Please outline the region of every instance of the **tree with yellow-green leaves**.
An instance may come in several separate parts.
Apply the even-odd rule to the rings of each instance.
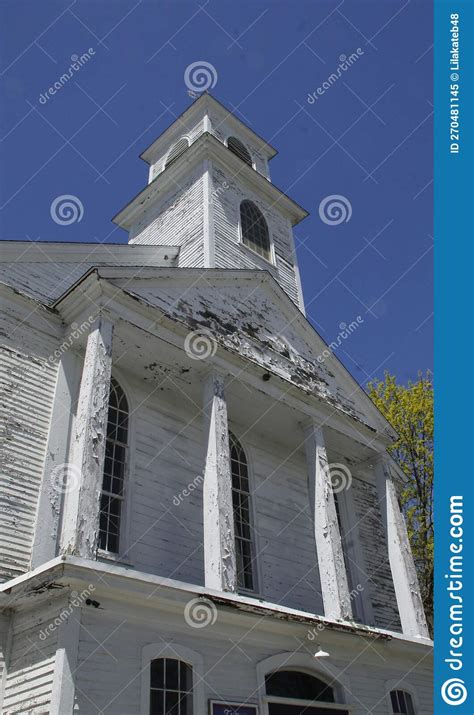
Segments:
[[[406,481],[400,496],[416,567],[422,596],[430,631],[433,627],[434,530],[433,523],[433,481],[434,451],[433,438],[434,428],[432,375],[428,371],[424,376],[420,371],[417,381],[402,385],[397,383],[395,376],[386,373],[383,381],[374,380],[367,385],[368,394],[385,417],[398,433],[399,437],[388,451],[401,467],[406,477]]]

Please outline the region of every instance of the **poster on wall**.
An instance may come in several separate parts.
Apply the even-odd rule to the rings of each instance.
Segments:
[[[228,702],[211,700],[210,703],[210,715],[258,715],[258,706],[233,702],[234,703]]]

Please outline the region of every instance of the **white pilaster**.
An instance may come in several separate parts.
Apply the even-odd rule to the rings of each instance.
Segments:
[[[45,459],[41,490],[39,498],[31,563],[32,570],[57,556],[58,542],[58,532],[64,485],[62,479],[67,472],[67,466],[71,428],[73,421],[73,409],[74,397],[77,393],[79,374],[77,356],[70,351],[66,351],[62,356],[59,363]]]
[[[214,227],[213,183],[212,172],[212,162],[207,159],[204,163],[203,186],[203,206],[204,262],[204,267],[209,268],[215,267],[215,250]]]
[[[58,640],[58,646],[56,652],[51,698],[50,715],[61,715],[75,712],[75,672],[77,668],[79,649],[79,640],[81,624],[81,607],[77,607],[59,627]]]
[[[392,475],[389,455],[380,455],[375,467],[375,472],[378,497],[387,538],[388,552],[390,564],[403,633],[408,636],[430,638],[419,589],[419,585],[404,518],[399,506],[396,488]]]
[[[205,585],[209,588],[226,591],[237,591],[237,579],[232,495],[227,408],[225,397],[223,376],[212,371],[205,380],[203,394],[203,425],[205,460],[203,495]]]
[[[105,445],[111,372],[113,324],[101,315],[92,326],[88,338],[79,394],[74,440],[71,446],[73,461],[71,472],[74,482],[68,490],[66,504],[64,549],[69,553],[86,558],[94,558],[97,550],[100,500],[105,454]]]
[[[305,428],[305,440],[308,470],[309,491],[322,594],[324,607],[324,615],[329,618],[346,620],[352,618],[350,598],[341,539],[337,517],[323,431],[312,422]]]

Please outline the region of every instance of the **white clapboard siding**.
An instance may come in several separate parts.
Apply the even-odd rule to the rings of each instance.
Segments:
[[[359,534],[364,552],[369,586],[371,587],[371,597],[376,626],[395,631],[401,631],[401,627],[388,554],[388,548],[375,486],[359,479],[353,479],[352,488]]]
[[[13,616],[12,644],[6,677],[3,710],[3,715],[11,715],[23,713],[27,715],[43,715],[49,712],[57,645],[57,629],[53,629],[45,638],[42,633],[60,613],[57,605],[48,608],[43,605],[40,609],[18,613]]]
[[[323,613],[316,551],[311,519],[307,480],[306,465],[300,455],[285,454],[277,447],[261,439],[258,444],[243,442],[253,469],[254,500],[256,543],[259,553],[258,561],[262,578],[261,589],[263,597],[269,601],[314,613]]]
[[[294,302],[298,305],[298,293],[297,282],[293,264],[293,255],[288,226],[284,218],[273,208],[269,209],[267,204],[261,201],[258,196],[244,190],[240,182],[216,168],[213,172],[215,251],[216,266],[226,268],[246,268],[253,269],[258,268],[268,270],[280,284]],[[243,199],[250,199],[259,207],[267,221],[271,238],[274,243],[277,260],[276,266],[258,256],[239,242],[240,204]]]
[[[257,664],[272,655],[298,651],[308,655],[315,644],[307,639],[308,626],[293,624],[286,634],[273,632],[268,627],[268,619],[255,620],[252,627],[236,621],[233,625],[223,623],[218,615],[214,625],[198,629],[186,625],[184,614],[171,615],[167,613],[140,611],[124,604],[115,608],[113,604],[102,602],[105,611],[83,608],[78,659],[76,700],[80,715],[94,715],[98,712],[140,715],[142,648],[152,643],[164,644],[170,643],[197,651],[203,658],[205,703],[209,699],[240,702],[258,702]],[[387,699],[387,681],[402,683],[408,669],[407,680],[415,687],[419,706],[419,715],[427,715],[432,712],[429,662],[422,662],[408,666],[405,658],[387,657],[389,651],[386,643],[369,648],[361,638],[351,641],[350,646],[331,647],[330,680],[337,683],[337,673],[342,673],[342,679],[350,684],[346,699],[354,705],[354,715],[365,715],[369,711],[376,715],[387,715],[390,711]],[[328,672],[323,665],[314,661],[315,675],[327,676]],[[104,648],[98,647],[97,642],[104,642]],[[375,654],[374,649],[381,652],[380,657]]]
[[[203,584],[202,516],[202,484],[199,478],[191,495],[180,499],[180,493],[203,474],[201,420],[198,414],[194,423],[188,424],[194,415],[163,405],[158,393],[147,400],[142,386],[137,384],[136,401],[141,405],[135,415],[136,436],[131,479],[132,507],[130,532],[131,556],[135,569],[194,583]]]
[[[178,259],[180,267],[204,267],[204,261],[203,240],[202,235],[198,234],[194,238],[187,241],[181,246]]]
[[[133,226],[130,232],[130,242],[134,243],[179,246],[203,235],[203,188],[202,167],[194,171],[186,182],[172,193],[150,207]]]
[[[18,352],[4,346],[0,350],[0,389],[2,396],[1,428],[3,437],[1,453],[0,490],[0,580],[6,580],[27,571],[30,563],[34,524],[42,475],[57,369],[50,366],[43,370],[44,363],[37,355]]]

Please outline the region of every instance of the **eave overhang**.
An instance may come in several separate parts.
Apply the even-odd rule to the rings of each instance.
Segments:
[[[133,225],[145,210],[158,199],[165,195],[171,190],[176,191],[176,185],[180,185],[184,176],[188,176],[190,171],[201,162],[207,159],[215,162],[236,175],[256,192],[265,197],[272,206],[277,206],[291,222],[293,226],[308,216],[308,212],[262,175],[249,166],[210,133],[205,132],[194,141],[183,154],[141,191],[119,212],[113,217],[112,221],[122,228],[129,231]]]
[[[0,585],[0,610],[9,611],[38,604],[42,596],[47,600],[53,593],[88,585],[94,585],[94,598],[100,600],[103,587],[108,598],[115,597],[136,607],[156,607],[166,603],[173,604],[180,609],[193,597],[208,599],[214,603],[224,618],[231,618],[238,613],[244,616],[258,618],[263,628],[278,628],[285,624],[301,624],[307,627],[322,628],[337,634],[353,635],[372,641],[376,640],[389,641],[393,647],[399,646],[418,654],[423,650],[428,656],[434,644],[430,639],[408,637],[400,633],[347,621],[338,621],[315,614],[287,607],[260,599],[247,597],[240,594],[209,590],[205,587],[141,572],[129,567],[63,555],[48,562],[35,570]]]

